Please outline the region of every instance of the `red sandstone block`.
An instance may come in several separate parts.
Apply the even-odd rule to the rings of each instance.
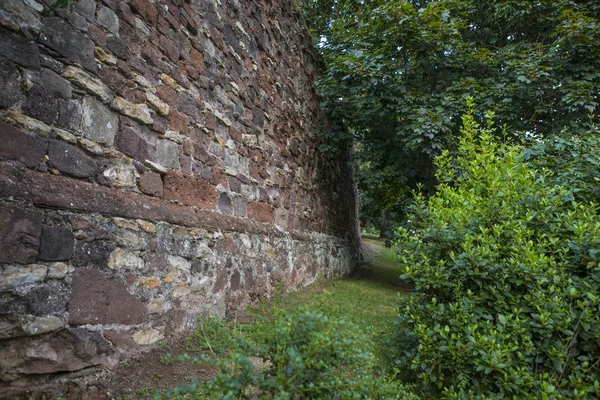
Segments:
[[[248,205],[248,217],[267,223],[273,223],[273,213],[269,205],[265,203],[259,202],[255,202]]]
[[[158,97],[169,105],[172,110],[176,108],[177,108],[177,93],[170,87],[165,85],[157,88],[157,93]]]
[[[216,188],[204,179],[174,171],[165,175],[164,182],[164,200],[175,200],[190,206],[196,206],[202,208],[214,208],[216,203]]]
[[[188,134],[188,120],[186,115],[180,112],[176,111],[172,111],[170,115],[170,123],[172,128],[177,131],[184,134]]]
[[[131,7],[146,20],[153,24],[157,23],[158,12],[153,3],[148,0],[132,0],[130,4]]]

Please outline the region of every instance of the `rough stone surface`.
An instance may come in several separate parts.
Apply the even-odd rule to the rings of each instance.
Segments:
[[[218,202],[217,206],[220,211],[225,214],[232,214],[233,212],[233,206],[231,198],[229,197],[227,193],[221,193],[219,196]]]
[[[0,59],[0,108],[8,108],[10,107],[22,98],[21,86],[22,80],[21,75],[16,65],[8,60],[4,59]]]
[[[47,316],[45,317],[38,317],[34,319],[23,324],[22,328],[23,332],[27,335],[38,335],[59,330],[66,326],[65,322],[62,318],[55,316]]]
[[[72,257],[74,249],[74,237],[72,231],[67,228],[54,227],[46,226],[42,226],[42,229],[38,259],[46,261],[63,261],[68,260]]]
[[[147,172],[140,176],[139,182],[140,190],[144,193],[152,196],[161,197],[163,196],[163,184],[162,179],[160,174],[152,172]]]
[[[28,304],[28,310],[32,315],[43,316],[50,314],[58,314],[66,312],[66,305],[68,301],[69,288],[64,283],[55,281],[51,281],[49,282],[34,288],[28,292],[25,297]]]
[[[357,255],[356,202],[348,153],[325,157],[318,151],[321,139],[317,132],[328,122],[319,114],[319,101],[312,86],[322,65],[292,0],[277,1],[276,7],[266,0],[232,1],[130,0],[78,0],[72,13],[61,10],[46,18],[40,11],[52,1],[0,0],[0,37],[0,231],[0,379],[14,380],[22,388],[86,374],[80,370],[95,366],[108,367],[155,346],[158,340],[181,336],[202,314],[224,317],[273,294],[278,285],[294,290],[320,277],[338,277],[350,272]]]
[[[110,32],[118,36],[119,32],[120,22],[115,12],[108,7],[100,6],[97,10],[96,15],[96,19],[97,23],[105,28]]]
[[[143,127],[132,127],[126,126],[118,134],[116,143],[117,149],[136,160],[143,163],[147,160],[154,160],[156,157],[156,139],[154,135]]]
[[[40,38],[41,43],[56,51],[73,62],[81,64],[82,66],[92,72],[96,72],[97,69],[94,54],[94,44],[89,38],[75,30],[71,29],[68,24],[58,17],[50,17],[45,20]]]
[[[104,106],[101,102],[90,96],[86,96],[83,101],[82,114],[83,118],[82,123],[83,136],[99,143],[111,146],[114,142],[115,137],[119,126],[119,120],[117,115],[110,111],[108,107]]]
[[[139,121],[141,123],[150,125],[154,122],[152,118],[151,113],[147,106],[144,104],[135,104],[125,99],[120,97],[116,97],[110,106],[125,115]]]
[[[72,176],[80,178],[85,178],[94,175],[97,171],[98,167],[95,161],[81,150],[64,142],[53,139],[50,138],[48,148],[48,163],[50,167],[55,168],[59,171]]]
[[[47,269],[45,265],[34,265],[28,266],[7,266],[0,274],[0,289],[8,289],[23,285],[41,282],[46,277]]]
[[[94,241],[86,242],[77,241],[73,261],[74,265],[78,267],[86,267],[90,266],[98,268],[104,268],[108,265],[108,261],[110,252],[108,250],[105,242],[98,240]]]
[[[127,251],[122,249],[118,249],[110,254],[108,261],[108,268],[115,270],[119,269],[132,270],[140,270],[144,268],[144,263],[142,259],[138,256],[133,253]]]
[[[0,27],[0,54],[9,60],[28,68],[39,68],[40,60],[38,47],[35,42],[29,40],[19,35],[4,28]]]
[[[37,256],[41,231],[42,215],[40,212],[0,203],[0,238],[0,263],[30,263],[35,261]]]
[[[177,144],[169,140],[160,140],[157,145],[157,162],[163,166],[167,168],[176,169],[180,169],[180,159],[179,150]]]
[[[71,100],[69,101],[63,101],[59,103],[59,114],[57,122],[60,127],[73,131],[78,132],[81,130],[82,120],[82,108],[80,100]]]
[[[92,76],[88,73],[80,68],[73,66],[68,66],[63,73],[64,77],[68,79],[81,88],[94,95],[98,96],[105,103],[110,101],[114,96],[106,84],[105,84],[100,80]]]
[[[114,324],[133,325],[142,323],[147,321],[148,317],[147,309],[142,302],[130,294],[122,283],[116,277],[108,277],[98,270],[77,269],[73,274],[72,293],[68,306],[69,316],[69,324],[73,325],[100,324]]]
[[[41,140],[31,135],[26,134],[13,126],[0,121],[0,142],[3,144],[0,147],[0,157],[12,160],[16,160],[21,162],[30,168],[36,168],[40,163],[47,150],[47,144],[45,140]]]
[[[41,86],[34,86],[27,94],[26,100],[23,109],[31,116],[49,125],[53,124],[57,117],[58,117],[59,105],[58,99],[48,90]]]
[[[48,68],[44,68],[41,72],[39,78],[39,83],[53,94],[57,96],[61,97],[65,99],[70,99],[72,92],[71,84],[55,72]]]
[[[130,165],[121,165],[117,166],[114,166],[105,170],[103,173],[103,175],[113,186],[125,188],[131,188],[136,187],[138,173],[134,166]]]
[[[157,330],[150,328],[135,332],[132,337],[136,344],[145,346],[153,344],[164,338],[164,335]]]
[[[202,178],[197,178],[193,176],[180,173],[169,173],[165,176],[164,183],[164,199],[169,200],[175,200],[185,205],[195,206],[205,208],[215,208],[216,192],[214,187],[208,182]]]
[[[53,334],[33,337],[9,342],[0,349],[0,380],[10,380],[25,375],[33,375],[59,373],[78,370],[97,365],[111,367],[116,364],[117,358],[112,357],[112,351],[99,333],[91,332],[81,329],[68,329]]]
[[[273,214],[271,209],[269,205],[265,203],[256,202],[249,205],[248,208],[248,214],[250,218],[256,219],[262,222],[268,223],[273,221]]]

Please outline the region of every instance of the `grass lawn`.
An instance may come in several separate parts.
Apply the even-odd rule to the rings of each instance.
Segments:
[[[367,267],[368,271],[359,278],[349,278],[337,280],[323,280],[296,292],[287,294],[280,299],[280,307],[291,309],[301,307],[320,312],[330,317],[341,318],[357,325],[373,339],[373,349],[380,367],[387,370],[393,367],[394,355],[389,353],[390,346],[385,344],[394,328],[394,323],[397,318],[399,297],[407,295],[408,291],[400,283],[399,277],[402,273],[395,259],[394,251],[385,247],[382,240],[367,239],[372,248],[376,248],[380,252]]]

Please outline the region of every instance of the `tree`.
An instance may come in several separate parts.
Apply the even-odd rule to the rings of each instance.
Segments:
[[[594,0],[447,0],[443,1],[353,0],[304,0],[305,15],[327,65],[327,71],[318,83],[324,109],[333,123],[327,134],[330,146],[355,141],[361,143],[356,156],[359,163],[366,164],[379,181],[412,188],[421,183],[430,192],[435,186],[433,158],[443,149],[455,149],[465,97],[473,95],[478,105],[475,115],[481,118],[486,110],[494,110],[499,126],[507,125],[517,140],[524,142],[559,134],[566,125],[574,134],[585,131],[589,123],[599,120],[593,113],[597,109],[600,86],[600,3]]]

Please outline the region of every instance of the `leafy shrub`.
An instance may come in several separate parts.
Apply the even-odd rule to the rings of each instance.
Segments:
[[[463,128],[457,155],[446,152],[436,160],[439,184],[437,194],[427,199],[417,194],[408,227],[399,229],[396,245],[402,248],[399,258],[406,269],[406,277],[414,281],[416,292],[401,302],[398,338],[403,345],[399,362],[404,377],[419,381],[426,395],[444,398],[590,398],[600,393],[600,270],[598,263],[600,252],[600,223],[595,205],[574,202],[571,190],[553,184],[554,176],[547,170],[535,171],[523,160],[521,147],[501,143],[494,139],[493,113],[488,113],[487,125],[482,128],[469,113],[463,117]]]
[[[193,398],[226,399],[417,399],[414,395],[407,394],[395,379],[379,376],[374,371],[374,358],[369,347],[370,342],[356,326],[339,319],[329,318],[321,314],[302,309],[290,313],[275,308],[271,315],[257,322],[248,338],[238,344],[238,351],[229,359],[218,363],[221,372],[211,380],[177,388],[168,396],[183,395]]]

